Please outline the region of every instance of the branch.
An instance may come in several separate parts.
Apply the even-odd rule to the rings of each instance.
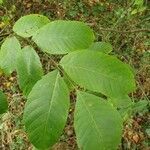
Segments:
[[[101,28],[100,29],[101,31],[105,31],[108,32],[106,31],[111,32],[125,33],[130,33],[143,32],[150,32],[150,29],[137,29],[133,30],[121,31],[113,29]]]
[[[54,59],[45,52],[44,53],[51,61],[54,65],[66,78],[71,85],[76,89],[77,89],[78,85],[73,81],[63,69]]]
[[[0,37],[2,37],[10,35],[10,33],[4,33],[6,34],[1,34]]]

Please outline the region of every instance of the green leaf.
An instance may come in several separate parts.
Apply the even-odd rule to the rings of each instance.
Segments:
[[[21,51],[21,47],[19,42],[16,37],[8,37],[10,38],[6,38],[6,39],[2,45],[1,47],[0,54],[0,67],[6,74],[10,74],[16,69],[16,65],[17,57],[18,53]]]
[[[124,120],[127,120],[130,116],[132,111],[132,107],[134,103],[132,102],[131,98],[127,95],[120,95],[120,96],[113,98],[115,97],[108,98],[108,100],[113,106],[114,107],[117,109],[118,109],[119,112]]]
[[[2,114],[6,112],[8,108],[7,98],[6,97],[2,91],[0,89],[0,114]]]
[[[118,95],[120,96],[113,98],[115,97],[111,98],[113,97],[109,98],[109,100],[113,105],[115,107],[120,109],[125,108],[126,108],[132,105],[133,103],[131,99],[128,95],[120,95],[122,96]]]
[[[91,29],[83,23],[82,22],[74,21],[54,21],[41,28],[33,38],[33,41],[45,52],[52,54],[64,54],[77,50],[85,49],[89,47],[92,43],[94,39],[94,35]]]
[[[28,97],[28,100],[25,106],[24,119],[26,129],[30,140],[35,147],[39,149],[44,149],[48,148],[57,142],[62,132],[66,122],[69,108],[69,92],[65,83],[62,78],[59,74],[58,71],[53,71],[44,76],[41,80],[37,82],[30,93]]]
[[[150,128],[147,128],[145,131],[148,136],[150,137]]]
[[[23,48],[18,57],[17,62],[17,73],[19,78],[18,80],[20,88],[23,92],[24,95],[27,96],[36,82],[41,78],[43,74],[42,65],[39,57],[32,47],[28,46],[27,46]]]
[[[13,31],[20,36],[27,38],[25,37],[30,37],[34,35],[37,31],[40,28],[50,22],[50,20],[46,17],[42,15],[34,14],[29,14],[31,15],[27,15],[22,17],[15,23],[13,27]]]
[[[146,100],[141,100],[139,101],[134,104],[132,109],[133,113],[142,113],[146,111],[148,111],[148,104],[150,104],[150,102]]]
[[[3,4],[3,0],[0,0],[0,5]]]
[[[117,97],[120,95],[125,95],[131,92],[135,89],[135,83],[134,76],[132,72],[130,67],[119,60],[115,57],[107,55],[106,54],[94,51],[84,50],[86,51],[79,51],[73,52],[69,54],[64,57],[63,58],[60,63],[64,69],[65,71],[72,80],[81,86],[85,88],[96,92],[100,92],[105,95],[111,97]]]
[[[144,0],[135,0],[133,5],[135,5],[142,6],[144,2]]]
[[[77,138],[77,142],[80,149],[87,150],[100,150],[98,149],[105,150],[116,150],[121,140],[122,130],[122,120],[119,114],[116,109],[113,108],[108,102],[103,99],[88,93],[82,92],[78,92],[77,95],[77,101],[75,111],[75,121],[74,123],[76,136]]]
[[[95,51],[93,50],[97,51],[102,52],[107,54],[111,52],[113,49],[111,44],[110,43],[102,42],[97,42],[93,43],[88,49],[91,50]]]

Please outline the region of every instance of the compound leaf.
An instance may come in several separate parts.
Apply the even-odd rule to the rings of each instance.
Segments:
[[[100,92],[105,95],[111,97],[118,97],[118,95],[124,95],[128,93],[133,91],[135,88],[135,83],[134,76],[132,72],[130,67],[126,64],[125,64],[116,58],[112,56],[107,55],[103,53],[98,52],[94,51],[84,50],[83,51],[79,51],[73,52],[69,54],[64,57],[63,58],[60,63],[64,69],[67,74],[69,75],[72,80],[81,86],[85,88],[96,92]]]
[[[41,149],[47,149],[55,143],[59,138],[62,132],[66,122],[69,108],[69,92],[67,87],[61,76],[59,75],[58,71],[54,71],[49,73],[36,83],[29,95],[28,100],[25,106],[24,117],[25,126],[30,140],[36,148]]]
[[[5,113],[7,111],[8,107],[7,99],[3,92],[0,90],[0,114]]]
[[[116,150],[121,140],[122,130],[122,122],[123,124],[121,117],[116,109],[113,108],[113,106],[103,99],[91,94],[83,92],[78,92],[77,95],[77,101],[75,109],[75,120],[74,124],[75,128],[75,132],[77,137],[77,142],[80,149],[87,150],[108,150],[106,149]]]
[[[46,25],[38,31],[36,35],[34,36],[33,37],[33,41],[44,51],[51,54],[64,54],[77,50],[85,49],[89,47],[92,43],[94,39],[94,35],[91,29],[83,23],[82,22],[74,21],[53,21]]]
[[[16,68],[17,55],[18,55],[21,50],[21,47],[19,42],[16,37],[8,37],[10,38],[6,38],[6,39],[2,45],[1,47],[0,54],[0,68],[7,74],[11,74]]]
[[[18,80],[20,88],[23,92],[24,95],[27,96],[36,82],[41,78],[43,74],[42,65],[39,57],[32,47],[28,46],[24,47],[18,56],[17,63],[17,73],[19,78]]]
[[[13,31],[17,34],[22,37],[29,37],[33,36],[36,33],[38,29],[50,22],[50,20],[46,17],[42,15],[36,14],[29,14],[31,15],[27,15],[22,17],[15,23],[13,27]]]

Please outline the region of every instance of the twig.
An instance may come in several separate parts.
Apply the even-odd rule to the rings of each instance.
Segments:
[[[0,37],[2,37],[10,35],[12,33],[4,33],[6,34],[1,34]]]
[[[101,31],[105,31],[108,32],[106,31],[111,32],[125,33],[130,33],[143,32],[150,32],[150,29],[138,29],[125,31],[121,31],[113,29],[100,28]]]

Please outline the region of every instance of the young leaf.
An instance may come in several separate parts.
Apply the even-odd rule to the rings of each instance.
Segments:
[[[35,147],[41,149],[46,149],[53,145],[59,138],[62,132],[66,122],[69,108],[69,92],[65,83],[62,78],[59,74],[58,71],[53,71],[44,76],[41,80],[37,82],[30,93],[28,97],[28,100],[25,106],[24,117],[25,126],[30,140]]]
[[[37,54],[32,47],[28,46],[27,46],[23,48],[18,57],[17,62],[17,73],[19,78],[18,80],[20,88],[23,92],[24,95],[27,96],[36,82],[42,77],[43,73],[42,67],[39,56]]]
[[[93,50],[101,52],[108,54],[109,53],[113,50],[112,45],[110,43],[102,42],[96,42],[94,43],[87,49],[92,50]]]
[[[122,120],[118,112],[114,109],[112,105],[111,105],[106,101],[105,100],[94,95],[83,92],[78,92],[77,95],[77,101],[75,111],[75,121],[74,123],[76,136],[77,138],[77,142],[80,149],[87,150],[100,150],[98,149],[105,150],[115,150],[119,144],[121,140],[122,130]]]
[[[5,113],[7,111],[8,107],[7,99],[3,92],[0,90],[0,114]]]
[[[8,37],[10,38],[6,38],[6,39],[2,45],[1,47],[0,54],[0,68],[7,74],[11,74],[16,68],[16,62],[18,53],[21,51],[21,47],[19,42],[16,37]]]
[[[34,35],[37,31],[40,28],[50,22],[50,20],[46,17],[42,15],[34,14],[29,14],[31,15],[27,15],[22,17],[14,24],[13,31],[20,36],[25,37],[30,37]]]
[[[83,51],[79,51],[73,52],[69,54],[64,57],[63,58],[60,63],[64,69],[65,71],[70,77],[73,81],[87,89],[97,92],[101,92],[103,94],[107,96],[114,97],[118,97],[118,95],[124,95],[128,93],[133,91],[135,88],[135,83],[134,76],[132,73],[131,68],[126,64],[125,64],[116,58],[112,56],[107,55],[103,53],[98,52],[94,51],[84,50]]]
[[[74,21],[53,21],[45,26],[39,30],[35,36],[33,36],[33,41],[44,51],[51,54],[64,54],[77,50],[85,49],[89,47],[92,43],[94,39],[94,35],[91,29],[83,23],[82,22]]]

